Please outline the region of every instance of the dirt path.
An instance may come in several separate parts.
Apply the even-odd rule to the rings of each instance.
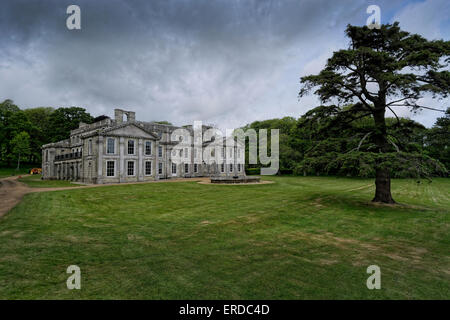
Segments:
[[[9,177],[0,179],[0,217],[1,217],[18,203],[19,203],[25,194],[29,192],[29,187],[22,183],[17,181],[18,176]]]
[[[148,183],[178,182],[195,181],[203,181],[208,179],[206,178],[184,178],[154,181],[148,182],[126,183],[105,184],[87,185],[72,187],[66,187],[32,188],[17,180],[21,176],[14,176],[0,179],[0,218],[20,202],[25,194],[36,192],[44,192],[64,190],[77,189],[90,188],[103,187],[115,185],[141,184]]]

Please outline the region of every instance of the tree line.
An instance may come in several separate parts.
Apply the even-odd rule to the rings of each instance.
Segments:
[[[334,175],[358,177],[375,177],[376,162],[381,156],[385,157],[384,161],[394,178],[424,178],[436,176],[447,176],[450,165],[450,107],[443,116],[438,118],[432,127],[428,128],[413,120],[406,118],[386,118],[388,136],[390,148],[389,152],[382,154],[375,152],[376,146],[369,133],[374,131],[374,122],[369,115],[349,123],[345,122],[337,115],[330,113],[330,106],[319,106],[309,111],[297,119],[293,117],[287,117],[253,122],[241,128],[245,130],[250,129],[267,129],[270,135],[270,129],[279,129],[280,137],[279,145],[280,151],[280,174],[313,175]],[[247,172],[259,173],[260,165],[247,165]],[[351,110],[351,105],[339,109],[346,110]]]
[[[76,107],[63,107],[59,108],[45,107],[40,107],[21,110],[12,100],[8,99],[0,103],[0,165],[10,167],[15,163],[26,162],[30,164],[41,164],[41,148],[44,144],[58,141],[69,138],[71,130],[78,128],[80,122],[91,123],[95,120],[84,108]]]

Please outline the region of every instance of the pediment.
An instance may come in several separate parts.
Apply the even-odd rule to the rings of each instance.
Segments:
[[[117,128],[111,128],[103,132],[105,136],[106,135],[121,136],[128,137],[143,138],[156,140],[160,138],[158,137],[150,132],[149,132],[135,124],[129,124],[127,125],[121,126]]]

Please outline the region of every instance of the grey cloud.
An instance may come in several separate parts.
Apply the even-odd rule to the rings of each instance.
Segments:
[[[305,66],[321,63],[309,63],[332,48],[340,48],[346,45],[343,31],[347,23],[365,24],[367,1],[256,1],[165,0],[161,1],[8,1],[2,4],[0,16],[0,69],[0,99],[12,98],[21,106],[33,107],[40,105],[64,106],[71,105],[85,106],[92,114],[111,114],[114,107],[122,107],[136,110],[140,119],[150,120],[165,119],[179,124],[200,120],[217,123],[222,127],[231,127],[270,117],[290,115],[297,117],[318,101],[313,97],[297,102],[298,80]],[[70,31],[65,28],[66,8],[71,3],[80,5],[82,13],[82,31]],[[385,6],[399,5],[400,1],[388,1]]]

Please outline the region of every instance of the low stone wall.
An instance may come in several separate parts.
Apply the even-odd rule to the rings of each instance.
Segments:
[[[260,181],[260,177],[251,176],[251,177],[244,176],[240,176],[236,178],[230,177],[211,177],[211,183],[220,184],[231,184],[250,183],[259,183]]]

